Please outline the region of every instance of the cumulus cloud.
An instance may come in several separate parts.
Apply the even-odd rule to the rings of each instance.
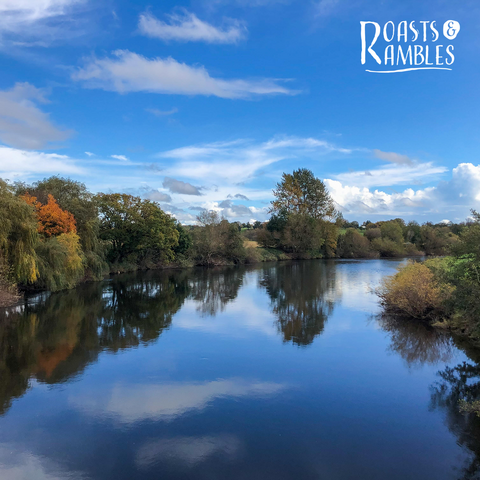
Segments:
[[[86,155],[90,157],[94,156],[94,153],[90,152],[85,152]]]
[[[85,174],[84,170],[77,165],[78,162],[65,155],[22,150],[8,147],[0,145],[0,177],[11,180],[24,177],[31,175],[52,174],[50,175],[62,174],[66,175]]]
[[[212,77],[203,66],[192,66],[178,62],[172,58],[148,58],[127,50],[118,50],[113,53],[113,57],[93,58],[87,61],[84,67],[79,69],[72,75],[73,79],[82,82],[87,88],[98,88],[121,93],[134,92],[146,92],[162,94],[202,95],[233,99],[255,96],[281,94],[293,95],[299,93],[280,85],[279,80],[267,79],[252,80],[232,79],[226,80]]]
[[[191,41],[202,41],[208,43],[236,43],[245,37],[246,29],[237,21],[231,21],[231,25],[224,28],[217,27],[199,19],[196,15],[183,9],[182,14],[174,14],[168,15],[169,23],[165,22],[158,19],[150,13],[144,13],[140,15],[138,28],[141,33],[147,36],[164,40],[174,40],[186,42]]]
[[[376,158],[395,164],[400,165],[404,165],[413,166],[414,164],[413,160],[407,156],[392,152],[384,152],[380,150],[376,149],[373,152]]]
[[[44,104],[48,102],[43,91],[28,83],[17,83],[11,90],[0,91],[0,141],[14,147],[26,149],[35,149],[42,148],[52,142],[59,142],[65,140],[71,135],[71,131],[62,130],[53,125],[49,119],[49,115],[43,112],[39,109],[38,104]]]
[[[416,217],[425,216],[431,219],[438,216],[438,221],[444,218],[447,212],[455,221],[463,221],[471,208],[480,208],[480,165],[476,166],[470,163],[462,163],[452,170],[451,180],[441,181],[435,186],[416,190],[408,188],[400,192],[389,193],[376,189],[372,191],[364,186],[345,185],[342,181],[327,178],[325,182],[339,209],[348,214],[364,216],[364,214],[374,215],[393,216],[407,215]]]
[[[168,189],[170,192],[175,193],[187,195],[194,195],[198,196],[202,195],[200,189],[189,183],[177,180],[166,176],[163,182],[163,187]]]
[[[112,158],[123,161],[128,161],[129,159],[124,155],[111,155],[111,159]]]

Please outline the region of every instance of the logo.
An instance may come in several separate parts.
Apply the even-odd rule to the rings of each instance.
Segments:
[[[361,21],[361,64],[367,66],[366,72],[373,73],[398,73],[419,70],[452,70],[452,66],[455,60],[453,39],[454,41],[460,31],[460,23],[454,20],[448,20],[443,23],[443,28],[437,28],[437,21],[420,21],[418,27],[414,21],[402,21],[396,24],[392,21],[386,22],[382,27],[379,23],[372,21]],[[443,38],[439,31],[443,32]]]

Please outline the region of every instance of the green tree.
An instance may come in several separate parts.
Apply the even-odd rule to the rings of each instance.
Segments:
[[[283,211],[289,214],[301,214],[309,216],[316,219],[322,219],[328,217],[333,218],[336,213],[333,201],[324,183],[319,179],[314,176],[313,172],[307,169],[299,169],[290,174],[283,173],[282,179],[273,191],[275,198],[271,205],[271,212],[277,214]]]
[[[175,220],[160,209],[156,203],[126,194],[107,194],[101,193],[96,196],[100,214],[100,238],[108,244],[107,257],[111,263],[127,261],[142,266],[153,266],[165,261],[170,261],[174,259],[174,249],[178,246],[179,234]]]

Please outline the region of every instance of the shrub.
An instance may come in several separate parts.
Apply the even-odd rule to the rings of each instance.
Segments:
[[[404,246],[388,238],[377,238],[372,241],[372,245],[373,249],[379,253],[381,257],[397,257],[404,256],[406,252]]]
[[[445,283],[439,282],[435,277],[434,273],[423,263],[410,263],[403,267],[393,276],[386,278],[381,286],[377,291],[377,295],[380,297],[381,303],[387,311],[400,314],[419,319],[426,319],[444,316],[446,309],[444,302],[453,294],[453,287]]]
[[[362,235],[355,229],[348,229],[344,234],[339,236],[337,251],[338,256],[342,258],[373,258],[379,254],[372,250],[369,240]]]

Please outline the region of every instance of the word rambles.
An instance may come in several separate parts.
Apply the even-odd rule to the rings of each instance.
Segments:
[[[440,67],[450,66],[455,62],[454,45],[449,42],[455,39],[460,29],[460,24],[453,20],[448,20],[441,26],[437,28],[436,21],[421,21],[416,25],[415,21],[403,21],[396,24],[390,20],[382,26],[378,23],[373,21],[361,21],[361,63],[365,64],[368,58],[373,58],[377,64],[387,66]],[[387,46],[380,46],[379,40],[381,35]]]

